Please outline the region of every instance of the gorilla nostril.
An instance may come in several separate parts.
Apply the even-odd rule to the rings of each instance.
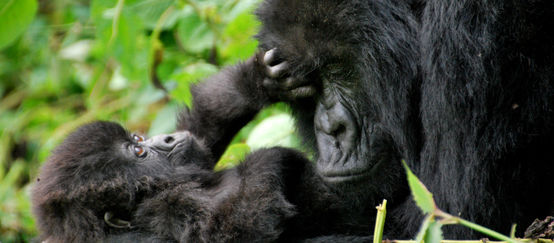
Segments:
[[[330,135],[336,139],[338,141],[340,140],[341,142],[344,138],[345,140],[346,132],[346,127],[344,124],[340,123],[338,124],[336,124],[335,127]]]
[[[343,124],[339,124],[333,132],[332,136],[333,135],[335,137],[339,137],[340,135],[345,133],[346,129],[345,125]]]
[[[167,136],[164,140],[164,142],[168,144],[172,143],[175,139],[171,136]]]

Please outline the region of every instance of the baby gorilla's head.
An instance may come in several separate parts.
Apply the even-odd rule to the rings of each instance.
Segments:
[[[81,127],[71,134],[67,138],[53,153],[43,167],[32,192],[33,211],[37,218],[38,226],[45,238],[54,242],[83,239],[101,239],[110,229],[103,218],[107,212],[121,218],[128,218],[142,197],[167,183],[178,167],[180,171],[186,170],[191,172],[202,171],[212,164],[209,152],[196,138],[186,131],[165,135],[159,135],[148,139],[129,133],[120,125],[110,122],[95,122]]]

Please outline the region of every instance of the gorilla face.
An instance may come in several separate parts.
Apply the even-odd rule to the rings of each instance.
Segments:
[[[294,100],[290,102],[299,122],[299,131],[307,137],[306,142],[315,141],[318,156],[317,169],[326,181],[343,184],[361,181],[372,183],[377,175],[377,171],[399,165],[400,149],[408,142],[404,135],[393,133],[396,126],[404,127],[411,113],[404,110],[409,105],[407,99],[411,98],[411,78],[415,75],[411,65],[405,65],[400,61],[409,60],[404,56],[412,54],[411,49],[404,52],[394,50],[396,46],[407,48],[408,40],[402,39],[412,37],[401,32],[406,27],[403,19],[390,18],[383,22],[382,16],[403,16],[404,8],[392,8],[381,1],[335,1],[327,0],[309,1],[269,0],[263,2],[257,12],[262,25],[257,37],[263,50],[267,50],[275,48],[282,59],[290,64],[286,74],[299,80],[298,85],[315,85],[318,89],[313,99]],[[389,57],[394,60],[377,59],[382,56]],[[380,26],[386,26],[387,33]],[[314,129],[306,132],[306,128]]]
[[[171,166],[190,165],[195,165],[204,169],[210,169],[209,166],[211,161],[209,149],[204,146],[202,142],[197,139],[194,135],[187,131],[181,131],[171,134],[165,134],[154,136],[146,140],[142,137],[137,135],[132,136],[134,143],[123,144],[126,149],[124,150],[132,152],[137,158],[142,158],[153,161],[163,161],[167,160]]]
[[[391,149],[391,140],[383,133],[375,112],[368,104],[359,104],[360,101],[368,100],[360,97],[368,97],[357,83],[358,78],[354,71],[345,72],[343,67],[338,69],[338,65],[333,65],[321,73],[322,93],[318,98],[314,120],[315,133],[319,155],[317,163],[317,169],[326,181],[337,183],[342,182],[352,182],[375,177],[379,166],[390,161],[395,157]]]
[[[190,181],[195,180],[194,173],[203,173],[205,168],[211,165],[209,151],[190,132],[179,132],[167,135],[161,135],[146,139],[141,136],[129,133],[119,125],[111,122],[95,122],[81,127],[67,137],[65,141],[56,149],[42,168],[41,172],[33,188],[32,199],[38,227],[51,242],[81,242],[85,239],[92,241],[102,239],[109,229],[106,224],[119,228],[126,228],[125,219],[129,219],[140,201],[166,184],[172,182],[173,177],[178,172],[192,175],[183,177]]]
[[[195,137],[186,131],[169,134],[158,135],[148,139],[136,134],[130,134],[118,124],[109,122],[96,122],[81,127],[67,138],[50,159],[49,163],[55,164],[68,170],[73,170],[76,180],[81,177],[107,179],[123,176],[123,178],[138,178],[144,175],[159,175],[163,176],[172,170],[172,167],[180,165],[196,165],[201,167],[208,157],[208,152]]]
[[[157,180],[166,178],[174,172],[177,165],[188,171],[198,171],[198,168],[205,168],[210,161],[209,151],[192,135],[188,132],[179,132],[167,135],[161,135],[146,139],[141,136],[129,133],[118,124],[110,122],[95,122],[81,127],[67,137],[65,141],[57,148],[45,164],[34,188],[34,198],[35,206],[66,200],[89,201],[94,203],[95,197],[104,198],[113,192],[117,192],[118,199],[113,198],[113,202],[128,202],[128,205],[133,205],[137,193],[143,190],[150,190],[150,184]]]

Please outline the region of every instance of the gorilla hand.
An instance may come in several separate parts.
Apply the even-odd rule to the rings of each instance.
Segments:
[[[279,55],[278,50],[275,48],[263,53],[263,58],[262,58],[266,71],[267,78],[263,79],[263,87],[271,98],[274,99],[286,101],[293,101],[298,99],[311,97],[316,93],[316,89],[312,80],[302,76],[291,75],[290,68],[291,63],[283,60]]]

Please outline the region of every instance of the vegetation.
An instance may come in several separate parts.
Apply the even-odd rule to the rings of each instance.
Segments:
[[[117,121],[131,130],[150,135],[174,131],[175,116],[179,109],[190,103],[189,85],[217,71],[223,66],[235,63],[252,55],[258,45],[252,37],[258,24],[251,12],[259,0],[10,0],[0,1],[0,123],[0,242],[27,242],[37,234],[30,210],[29,188],[40,167],[51,151],[67,134],[80,125],[99,119]],[[299,141],[292,136],[291,119],[285,113],[285,105],[278,105],[265,110],[237,136],[216,168],[220,169],[232,165],[253,148],[278,144],[295,147]]]
[[[398,240],[392,241],[398,243],[484,243],[488,242],[503,243],[552,243],[552,239],[519,239],[515,238],[516,225],[512,226],[510,237],[501,234],[495,231],[456,216],[451,215],[438,208],[435,202],[432,194],[420,180],[414,174],[404,161],[401,161],[404,167],[407,175],[407,179],[413,199],[418,207],[426,216],[420,227],[419,232],[414,241],[406,240]],[[485,235],[502,241],[491,241],[487,239],[468,241],[463,241],[443,240],[442,229],[442,225],[458,224],[479,232]],[[382,204],[377,207],[377,214],[374,232],[374,238],[373,243],[378,243],[382,242],[383,233],[386,215],[386,208],[387,200],[384,200]]]

